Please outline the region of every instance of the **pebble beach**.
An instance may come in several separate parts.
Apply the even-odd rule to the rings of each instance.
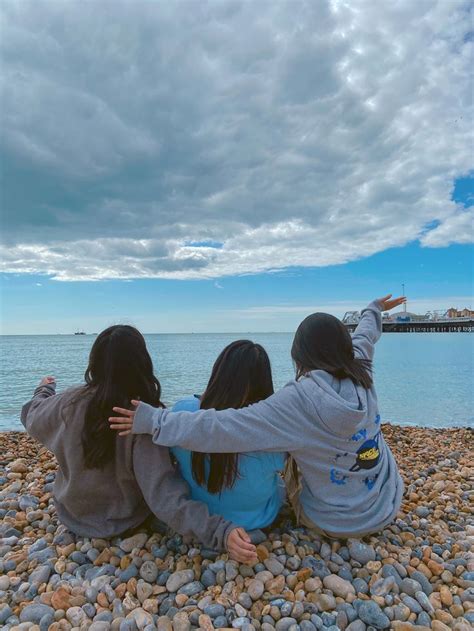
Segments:
[[[110,540],[75,537],[57,522],[52,495],[56,464],[50,453],[21,431],[0,433],[0,628],[15,631],[63,631],[89,629],[93,631],[189,631],[193,629],[241,629],[245,631],[353,631],[429,629],[467,631],[474,628],[474,433],[469,429],[431,429],[385,425],[383,432],[397,460],[406,486],[403,506],[396,521],[380,533],[362,540],[331,541],[296,526],[284,515],[278,527],[253,533],[260,561],[253,566],[242,565],[172,533],[139,532],[130,537]]]

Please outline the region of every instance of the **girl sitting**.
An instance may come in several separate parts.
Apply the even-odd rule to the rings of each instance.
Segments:
[[[262,528],[271,524],[275,519],[284,500],[284,485],[280,473],[285,467],[285,453],[257,451],[248,453],[204,453],[175,447],[171,450],[178,461],[182,475],[190,486],[192,499],[206,503],[211,514],[218,514],[248,530]],[[194,412],[207,409],[223,410],[229,408],[240,409],[268,398],[274,392],[269,358],[263,347],[248,340],[239,340],[228,345],[221,353],[214,364],[208,386],[200,399],[196,396],[180,401],[172,408],[172,412],[183,411]],[[207,447],[204,440],[199,449]]]

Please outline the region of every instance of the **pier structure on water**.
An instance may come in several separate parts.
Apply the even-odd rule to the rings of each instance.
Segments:
[[[382,323],[384,332],[408,333],[419,332],[440,332],[444,333],[453,332],[474,332],[474,312],[465,309],[463,312],[453,313],[456,310],[450,309],[446,311],[432,311],[422,315],[412,313],[405,310],[399,313],[393,315],[383,314]],[[342,321],[351,332],[355,330],[360,319],[360,312],[354,311],[348,311],[344,316]],[[459,315],[464,312],[467,315]]]

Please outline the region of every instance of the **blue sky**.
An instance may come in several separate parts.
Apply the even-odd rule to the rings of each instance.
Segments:
[[[0,8],[4,124],[0,142],[2,233],[0,248],[1,330],[4,334],[95,332],[115,322],[131,322],[146,332],[231,331],[291,331],[310,310],[325,310],[340,315],[387,291],[399,292],[404,281],[413,311],[472,306],[473,260],[472,97],[469,61],[474,43],[470,34],[470,3],[466,0],[386,3],[328,1],[259,3],[215,1],[200,5],[117,2],[92,4],[5,1]]]

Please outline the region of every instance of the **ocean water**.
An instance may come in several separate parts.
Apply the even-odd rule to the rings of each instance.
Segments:
[[[452,334],[422,333],[404,334],[390,333],[383,335],[377,346],[374,365],[376,386],[382,418],[392,423],[439,427],[474,426],[474,335],[467,333]],[[81,383],[94,336],[0,336],[0,430],[22,429],[19,417],[22,404],[31,398],[32,392],[42,376],[51,374],[57,377],[58,390]],[[256,334],[218,334],[146,335],[147,346],[153,359],[156,374],[162,385],[162,398],[166,404],[171,404],[181,397],[200,392],[205,388],[214,360],[225,345],[236,339],[248,338],[262,344],[270,355],[276,389],[294,377],[294,373],[290,355],[292,333],[260,333]]]

